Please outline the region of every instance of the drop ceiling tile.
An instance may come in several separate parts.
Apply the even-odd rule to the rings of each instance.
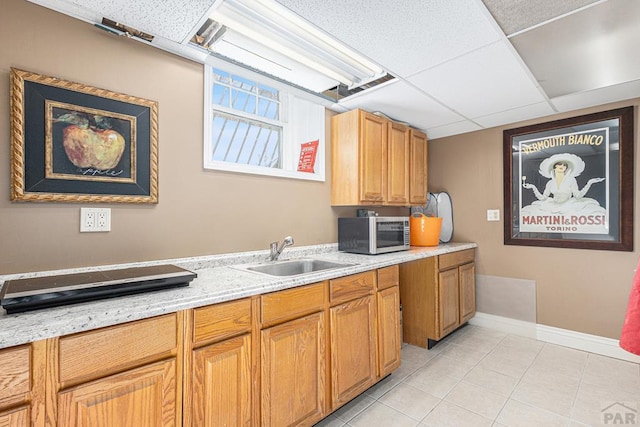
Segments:
[[[640,56],[635,53],[640,42],[640,0],[617,0],[604,2],[513,37],[510,40],[542,87],[550,98],[622,83],[640,78]]]
[[[297,0],[276,0],[349,46],[375,61],[396,75],[405,77],[443,62],[498,40],[503,35],[482,4],[476,0],[329,0],[319,1]]]
[[[471,121],[460,121],[462,122],[453,123],[442,126],[431,128],[426,129],[427,136],[429,140],[432,140],[438,138],[465,133],[480,130],[483,128],[476,124]]]
[[[478,117],[474,117],[473,121],[485,128],[488,128],[535,118],[554,114],[555,112],[549,102],[546,101],[513,109],[489,115]]]
[[[413,126],[421,129],[425,129],[463,120],[463,117],[443,106],[405,82],[401,81],[396,81],[352,96],[343,100],[339,104],[349,109],[362,108],[371,111],[379,111],[390,117],[399,121],[407,122]]]
[[[120,0],[65,0],[69,3],[100,13],[104,17],[124,24],[150,34],[163,37],[176,42],[182,42],[193,30],[216,0],[138,0],[134,1]]]
[[[413,76],[408,80],[422,90],[444,104],[466,117],[477,117],[496,113],[544,101],[545,99],[530,77],[526,69],[506,42],[498,42]]]
[[[551,99],[552,104],[561,112],[565,112],[619,101],[629,99],[640,97],[640,80],[636,80],[630,82],[589,91],[577,93]]]
[[[600,0],[538,0],[534,1],[528,0],[483,0],[483,2],[506,34],[509,35],[552,19],[599,1]]]

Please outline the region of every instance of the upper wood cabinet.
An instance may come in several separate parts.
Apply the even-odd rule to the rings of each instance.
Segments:
[[[383,205],[407,206],[424,204],[426,200],[426,176],[427,172],[426,159],[426,135],[401,124],[359,109],[332,116],[332,206]]]
[[[409,127],[393,122],[388,122],[388,133],[387,156],[388,160],[387,187],[387,193],[386,202],[390,205],[398,205],[405,206],[409,204],[409,195],[410,191],[409,187],[410,163],[410,150]]]
[[[412,205],[425,205],[427,202],[427,193],[428,189],[427,182],[427,164],[428,158],[427,141],[427,137],[425,133],[413,129],[409,129],[409,141],[410,152],[409,159],[410,163],[409,170],[409,203]]]

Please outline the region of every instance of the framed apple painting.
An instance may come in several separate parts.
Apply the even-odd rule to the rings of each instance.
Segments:
[[[11,73],[11,201],[142,203],[158,203],[158,142],[157,129],[158,107],[157,102],[12,68]]]

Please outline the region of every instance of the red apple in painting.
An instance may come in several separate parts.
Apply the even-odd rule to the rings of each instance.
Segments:
[[[122,135],[111,129],[91,129],[93,128],[74,125],[69,125],[63,129],[63,145],[66,153],[70,161],[79,168],[94,168],[100,170],[106,170],[114,168],[118,163],[124,151],[125,145],[125,141]]]

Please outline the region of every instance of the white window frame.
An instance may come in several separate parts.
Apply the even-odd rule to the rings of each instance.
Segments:
[[[244,73],[233,67],[217,64],[204,64],[204,127],[203,166],[205,170],[214,170],[317,181],[325,182],[325,108],[321,105],[297,96],[284,84],[256,74]],[[240,111],[214,105],[212,100],[213,68],[218,68],[225,71],[275,88],[280,91],[280,120],[276,123],[283,126],[282,139],[282,168],[274,168],[212,160],[211,155],[212,151],[213,115],[214,110],[256,120],[255,116]],[[302,143],[313,141],[317,139],[319,142],[315,160],[314,173],[297,171],[297,167]],[[272,120],[259,118],[266,123],[275,124]]]

